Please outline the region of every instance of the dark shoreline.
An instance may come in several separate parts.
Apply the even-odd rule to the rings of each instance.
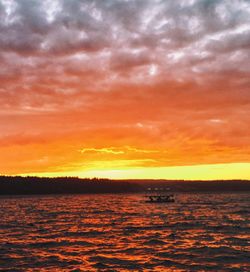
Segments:
[[[44,195],[63,194],[67,195],[72,194],[113,194],[136,193],[140,193],[145,192],[146,189],[156,187],[165,189],[168,188],[171,192],[182,193],[239,193],[250,192],[250,180],[225,180],[203,181],[171,180],[120,180],[98,179],[97,178],[91,179],[84,179],[73,177],[44,178],[36,177],[4,176],[0,176],[0,195]]]

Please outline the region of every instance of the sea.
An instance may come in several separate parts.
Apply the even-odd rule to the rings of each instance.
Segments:
[[[145,203],[142,194],[55,195],[33,196],[0,196],[0,271],[37,271],[41,272],[54,271],[155,271],[250,271],[250,193],[232,193],[200,194],[176,194],[176,203]]]

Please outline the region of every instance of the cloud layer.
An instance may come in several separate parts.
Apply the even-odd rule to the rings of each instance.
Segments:
[[[245,154],[250,148],[249,136],[250,104],[250,6],[249,0],[168,0],[108,0],[104,1],[70,0],[39,1],[35,0],[0,0],[0,131],[0,140],[4,149],[13,146],[25,146],[20,155],[30,146],[30,152],[25,156],[30,157],[34,146],[45,142],[50,146],[55,139],[64,139],[63,143],[70,143],[73,151],[65,150],[58,154],[47,152],[38,153],[34,160],[50,155],[60,165],[61,158],[67,157],[64,152],[70,153],[69,158],[63,159],[62,166],[77,157],[77,162],[81,161],[83,155],[93,155],[95,151],[119,150],[120,159],[153,159],[161,165],[188,163],[188,152],[193,154],[193,163],[206,162],[249,161],[250,157]],[[133,156],[124,146],[140,150],[157,150],[152,154],[142,154],[135,151]],[[90,150],[85,154],[78,154],[76,150]],[[106,152],[95,152],[102,156]],[[81,135],[83,143],[77,136]],[[27,161],[27,172],[30,165]],[[6,166],[3,170],[14,166]],[[169,150],[168,157],[165,150]]]

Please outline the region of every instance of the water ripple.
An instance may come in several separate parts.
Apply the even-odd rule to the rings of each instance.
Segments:
[[[0,271],[100,271],[250,271],[250,245],[249,194],[217,194],[213,195],[205,194],[186,194],[177,196],[177,203],[167,204],[147,204],[142,201],[142,195],[94,195],[40,196],[0,198]]]

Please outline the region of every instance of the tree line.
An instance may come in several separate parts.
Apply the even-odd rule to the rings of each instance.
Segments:
[[[0,195],[14,195],[37,194],[77,194],[112,193],[136,193],[145,192],[149,188],[167,189],[172,192],[188,193],[197,192],[250,192],[250,181],[246,180],[226,180],[204,181],[171,180],[115,180],[96,178],[88,179],[84,179],[76,177],[57,177],[53,178],[39,177],[5,176],[0,176]]]

